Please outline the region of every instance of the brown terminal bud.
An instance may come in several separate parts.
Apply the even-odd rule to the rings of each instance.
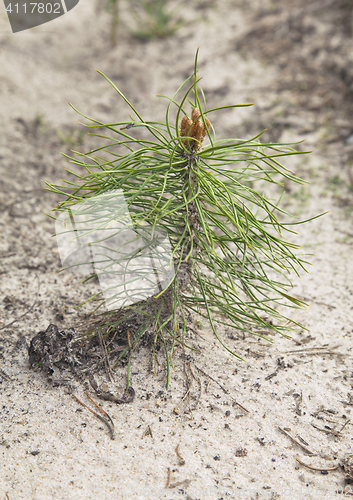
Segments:
[[[181,122],[180,129],[180,135],[184,137],[189,135],[189,131],[192,124],[192,121],[186,116],[184,116]]]
[[[210,122],[207,118],[206,120],[207,130],[204,126],[203,129],[202,141],[204,138],[207,134],[207,132],[210,128]]]
[[[191,115],[191,118],[193,122],[200,116],[201,116],[201,114],[197,107],[193,108]]]
[[[201,142],[203,138],[204,126],[202,122],[198,119],[194,124],[192,128],[192,137],[194,137],[197,141]],[[199,147],[199,144],[195,143],[195,146]]]
[[[189,137],[191,138],[188,140],[183,141],[184,146],[191,149],[197,152],[202,148],[201,143],[206,135],[207,135],[207,131],[210,127],[210,122],[207,118],[205,121],[207,128],[205,126],[201,118],[201,114],[198,108],[194,107],[191,114],[191,119],[186,116],[182,118],[180,126],[180,133],[181,137]],[[196,140],[192,140],[193,137]]]

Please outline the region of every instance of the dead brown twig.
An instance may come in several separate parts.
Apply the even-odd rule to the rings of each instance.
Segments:
[[[303,395],[302,397],[302,392],[301,392],[298,399],[296,403],[296,406],[295,411],[296,415],[301,416],[302,414],[302,412],[300,407],[302,403]]]
[[[10,376],[8,376],[1,368],[0,370],[0,377],[4,378],[3,379],[3,380],[8,381],[10,380]]]
[[[110,366],[108,353],[104,339],[102,334],[100,330],[99,332],[99,338],[101,346],[103,353],[104,363],[108,380],[109,382],[114,381],[114,377]]]
[[[182,466],[183,465],[185,464],[185,460],[182,455],[181,455],[179,450],[180,444],[178,444],[176,448],[176,453],[181,462]]]
[[[179,407],[189,394],[191,389],[191,385],[190,385],[187,390],[185,394],[179,403],[176,407],[174,407],[173,411],[176,415],[177,414],[179,413],[178,408],[179,410]]]
[[[322,428],[318,426],[313,423],[310,424],[316,429],[329,435],[332,435],[336,437],[342,437],[341,430],[339,431],[334,428],[329,428],[331,427],[325,426],[328,428]],[[344,427],[346,424],[343,426]]]
[[[170,486],[171,478],[171,468],[168,468],[168,475],[167,482],[165,488],[168,488]]]
[[[297,462],[301,464],[303,466],[311,470],[323,472],[327,472],[336,470],[340,467],[338,466],[328,468],[327,467],[319,468],[308,465],[303,462],[298,458],[296,458]]]
[[[0,254],[0,258],[5,258],[16,255],[17,254],[13,252],[13,253],[4,254]]]
[[[185,487],[185,488],[189,486],[192,480],[189,479],[185,479],[185,480],[170,484],[169,487],[170,488],[181,487]]]
[[[296,350],[286,351],[283,353],[288,354],[309,355],[331,355],[350,356],[349,354],[345,353],[337,352],[333,352],[334,349],[336,349],[341,346],[339,345],[338,345],[330,347],[328,346],[314,347]]]
[[[195,365],[195,366],[199,372],[200,372],[207,377],[217,384],[223,391],[224,392],[229,395],[229,391],[226,390],[218,381],[208,374],[202,370],[202,369]],[[238,406],[247,413],[249,413],[249,410],[248,410],[243,406],[235,400],[234,401],[237,405]]]
[[[202,382],[201,378],[194,374],[194,373],[191,367],[191,362],[189,362],[188,365],[189,370],[193,378],[198,382],[200,390],[199,395],[199,396],[195,404],[194,409],[195,410],[198,404],[201,399],[202,395]]]
[[[114,432],[115,434],[114,424],[110,416],[103,410],[99,404],[97,404],[85,391],[85,394],[96,407],[104,414],[106,418],[100,415],[90,408],[84,403],[75,395],[73,393],[73,396],[80,404],[86,408],[99,419],[103,422],[105,423],[108,428],[110,433],[111,439],[114,439]]]
[[[341,400],[342,403],[348,405],[353,405],[353,395],[352,393],[348,393],[348,397],[349,399],[350,400],[346,401]]]
[[[168,475],[167,482],[165,488],[165,489],[170,488],[183,487],[187,488],[190,484],[192,480],[188,479],[187,479],[173,483],[171,483],[172,472],[170,467],[169,469],[168,467]]]
[[[310,450],[307,446],[304,445],[299,441],[288,433],[285,429],[278,426],[278,428],[282,433],[288,437],[296,444],[301,448],[308,454],[311,456],[315,456],[316,454]]]
[[[151,425],[148,425],[146,431],[145,431],[143,436],[145,437],[147,436],[151,436],[149,437],[153,438],[152,430],[150,426]]]
[[[342,433],[343,429],[345,428],[348,423],[350,423],[351,420],[350,419],[346,421],[342,427],[339,432]]]

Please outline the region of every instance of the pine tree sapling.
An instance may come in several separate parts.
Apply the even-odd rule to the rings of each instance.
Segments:
[[[298,247],[284,238],[299,221],[288,222],[289,215],[274,201],[260,192],[266,183],[279,184],[284,179],[298,183],[304,182],[280,163],[281,158],[299,153],[286,144],[259,142],[259,135],[251,139],[216,139],[211,114],[244,105],[234,105],[209,109],[199,84],[196,55],[194,71],[167,103],[165,122],[146,121],[113,83],[102,74],[131,109],[130,118],[112,123],[103,123],[79,113],[89,122],[84,126],[107,131],[109,135],[92,134],[108,142],[87,154],[78,153],[69,160],[87,171],[84,175],[71,172],[77,178],[75,182],[66,181],[64,185],[48,184],[50,190],[65,197],[54,210],[60,213],[55,217],[60,255],[67,268],[80,269],[99,279],[101,291],[92,298],[98,309],[105,304],[107,310],[100,325],[108,336],[128,321],[134,321],[136,328],[119,358],[127,358],[129,368],[132,355],[141,338],[150,339],[153,351],[157,344],[164,345],[167,365],[167,386],[173,362],[172,356],[178,344],[187,349],[187,318],[196,313],[209,321],[212,331],[224,348],[239,358],[222,340],[217,324],[226,325],[261,337],[267,329],[286,335],[290,330],[288,319],[283,313],[283,306],[294,308],[302,307],[305,303],[289,294],[289,273],[304,269],[306,262],[295,253]]]

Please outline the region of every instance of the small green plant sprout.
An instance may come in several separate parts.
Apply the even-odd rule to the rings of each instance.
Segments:
[[[116,46],[119,23],[119,0],[107,0],[106,8],[109,13],[110,11],[111,17],[110,42],[112,47]]]
[[[130,2],[137,26],[135,30],[131,30],[134,37],[146,40],[150,39],[167,37],[175,33],[183,23],[183,21],[178,14],[178,6],[171,10],[168,5],[168,1],[164,0],[133,0]]]
[[[164,0],[133,0],[128,3],[136,24],[136,28],[131,30],[131,34],[136,38],[144,40],[159,38],[163,38],[171,35],[175,33],[184,22],[178,15],[177,8],[171,9],[167,7],[168,2]],[[106,9],[111,14],[110,41],[113,48],[117,43],[119,24],[119,0],[107,0]]]
[[[68,131],[64,131],[59,129],[57,131],[58,138],[59,137],[64,145],[69,148],[75,147],[78,145],[82,145],[84,138],[84,134],[82,129],[78,130],[75,128],[71,127]]]
[[[129,321],[127,346],[117,359],[128,358],[128,374],[132,355],[141,340],[149,341],[154,354],[160,345],[165,349],[168,385],[176,346],[193,349],[187,342],[187,323],[193,313],[198,323],[208,321],[213,332],[224,348],[240,359],[222,340],[217,323],[261,337],[264,331],[272,330],[286,336],[296,322],[283,315],[283,307],[300,308],[306,304],[289,294],[289,273],[304,270],[306,262],[294,252],[299,248],[284,237],[301,221],[288,219],[289,215],[274,201],[262,194],[263,186],[269,183],[279,184],[284,179],[303,184],[302,180],[279,163],[282,157],[298,154],[289,144],[261,143],[258,136],[251,139],[216,139],[211,117],[215,112],[224,113],[229,109],[252,104],[239,104],[209,109],[199,85],[196,55],[193,73],[168,100],[164,122],[146,121],[109,78],[102,74],[131,109],[130,117],[111,123],[103,123],[80,113],[89,122],[84,125],[107,133],[94,135],[108,142],[95,150],[68,159],[87,171],[84,175],[71,172],[77,182],[65,181],[65,185],[48,184],[49,191],[65,196],[56,208],[56,232],[60,255],[64,265],[98,279],[101,289],[93,297],[98,309],[105,304],[107,309],[98,328],[104,328],[107,338]]]

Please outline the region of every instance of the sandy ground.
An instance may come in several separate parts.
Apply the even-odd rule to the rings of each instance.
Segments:
[[[351,117],[352,95],[348,69],[341,79],[339,67],[349,65],[340,49],[352,41],[352,33],[336,22],[334,3],[313,2],[317,7],[304,15],[300,2],[197,1],[181,7],[185,23],[173,37],[143,43],[132,38],[126,25],[130,22],[128,6],[123,2],[118,46],[109,46],[109,17],[94,0],[82,0],[70,13],[49,24],[15,35],[11,34],[4,7],[0,5],[0,335],[1,443],[0,499],[201,499],[333,499],[353,495],[348,457],[352,451],[352,377],[353,293],[352,162],[353,124]],[[239,362],[221,348],[205,323],[190,340],[201,351],[188,359],[195,378],[188,398],[182,401],[187,385],[182,359],[178,357],[169,392],[165,390],[165,365],[160,353],[157,375],[151,373],[151,353],[142,346],[133,358],[131,383],[137,395],[132,403],[120,405],[105,401],[102,406],[116,425],[114,441],[105,425],[81,405],[65,386],[55,386],[38,371],[29,369],[27,348],[32,337],[53,323],[63,330],[84,319],[87,312],[71,308],[89,294],[76,276],[56,273],[60,266],[51,220],[46,216],[57,200],[44,190],[44,180],[54,182],[65,176],[66,160],[58,152],[89,149],[90,140],[81,133],[76,114],[67,104],[68,100],[84,113],[107,122],[127,117],[127,109],[112,88],[95,72],[96,68],[108,75],[148,119],[162,119],[166,103],[155,94],[171,95],[192,71],[196,47],[200,47],[200,75],[209,106],[253,101],[257,106],[230,111],[213,122],[219,137],[241,137],[268,127],[267,140],[306,140],[300,148],[315,152],[292,160],[290,166],[312,183],[304,188],[287,186],[283,205],[305,219],[329,210],[327,215],[301,227],[298,238],[305,254],[312,254],[310,272],[294,280],[294,292],[311,306],[296,316],[307,329],[293,333],[293,341],[274,336],[272,344],[228,329],[218,329],[225,342],[248,361]],[[119,365],[115,372],[116,393],[123,394],[127,367]],[[85,395],[87,384],[77,382],[72,392],[93,409],[93,405]],[[338,1],[340,19],[352,19],[352,8]],[[332,50],[336,54],[335,67],[327,65]]]

